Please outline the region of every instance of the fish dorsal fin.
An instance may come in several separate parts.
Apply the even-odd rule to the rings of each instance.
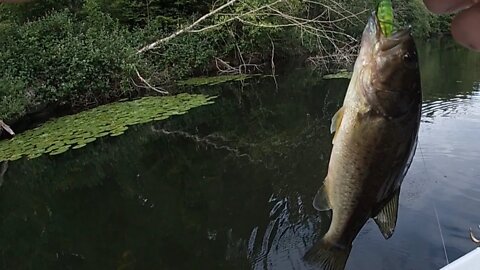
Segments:
[[[313,203],[314,208],[319,211],[327,211],[332,209],[328,195],[326,191],[325,183],[324,182],[320,188],[319,188],[315,197]]]
[[[342,106],[335,114],[332,118],[331,122],[330,131],[332,134],[335,133],[334,136],[333,140],[334,140],[336,135],[336,130],[337,132],[339,128],[342,121],[344,110]],[[332,141],[332,142],[333,143],[335,141]]]
[[[380,230],[385,238],[385,239],[389,239],[393,234],[396,225],[398,212],[399,199],[400,189],[398,189],[387,204],[382,208],[378,214],[374,219]]]

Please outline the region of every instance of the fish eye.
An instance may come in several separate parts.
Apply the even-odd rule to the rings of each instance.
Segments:
[[[408,52],[403,55],[403,61],[405,65],[409,68],[417,68],[418,65],[417,64],[418,61],[417,56],[415,52]]]

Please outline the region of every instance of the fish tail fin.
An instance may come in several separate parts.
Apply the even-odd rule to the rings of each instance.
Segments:
[[[308,263],[316,266],[323,270],[342,270],[344,269],[351,250],[351,246],[345,247],[341,247],[337,245],[330,243],[324,239],[323,239],[315,243],[313,247],[308,250],[304,256],[304,260]]]

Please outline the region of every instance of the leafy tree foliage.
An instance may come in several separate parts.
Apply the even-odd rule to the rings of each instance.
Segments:
[[[7,120],[16,119],[30,112],[49,104],[59,104],[69,107],[83,108],[111,101],[122,97],[136,94],[139,90],[136,70],[155,83],[163,83],[198,74],[207,74],[216,68],[215,58],[223,59],[234,66],[246,62],[254,64],[269,63],[273,45],[276,58],[287,59],[293,55],[319,53],[319,38],[295,27],[274,27],[283,23],[279,17],[266,14],[259,14],[243,17],[251,22],[246,24],[240,20],[228,20],[226,13],[220,13],[210,18],[206,24],[221,24],[221,26],[205,32],[185,34],[151,52],[140,55],[135,53],[139,47],[184,27],[224,2],[216,2],[201,0],[36,0],[22,4],[0,4],[0,101],[0,119]],[[420,0],[394,0],[396,19],[400,25],[413,24],[416,34],[423,37],[448,30],[449,17],[435,16],[428,13]],[[321,5],[311,6],[299,0],[290,0],[279,6],[290,14],[304,18],[313,18],[326,11]],[[339,22],[339,31],[359,37],[369,12],[364,12],[357,16]],[[272,2],[272,0],[240,0],[227,11],[232,14],[240,14]],[[339,0],[339,4],[346,6],[352,14],[374,8],[376,0]],[[324,42],[321,47],[328,50],[328,42]],[[332,5],[332,1],[324,1],[324,5]],[[336,14],[329,14],[330,18]]]

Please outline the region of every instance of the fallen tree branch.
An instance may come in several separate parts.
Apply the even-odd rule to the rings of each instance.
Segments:
[[[231,5],[235,3],[238,0],[231,0],[229,1],[223,5],[215,9],[209,13],[203,16],[196,21],[190,25],[174,33],[169,36],[156,41],[144,47],[137,51],[137,54],[142,53],[155,48],[161,44],[166,42],[180,35],[185,32],[187,32],[206,19],[222,10]]]
[[[276,79],[275,70],[275,64],[274,60],[275,54],[275,46],[273,41],[271,37],[269,36],[270,41],[272,46],[271,55],[271,70],[273,79],[275,83],[276,90],[278,90],[278,84]]]
[[[352,45],[347,45],[343,47],[338,49],[336,53],[331,53],[324,55],[320,55],[308,57],[307,61],[317,68],[322,67],[320,68],[328,69],[328,66],[349,66],[353,64],[356,56],[359,49],[359,44],[354,44]]]
[[[0,134],[2,129],[4,130],[12,136],[15,136],[15,134],[13,130],[6,124],[1,120],[0,121]]]
[[[145,87],[145,88],[153,90],[161,94],[165,94],[165,95],[169,94],[169,92],[159,87],[155,87],[150,84],[147,80],[142,77],[137,69],[135,68],[136,73],[138,77],[147,87]]]
[[[218,4],[218,8],[212,7],[210,12],[202,16],[197,20],[167,36],[145,46],[138,50],[137,54],[143,53],[165,45],[172,45],[172,40],[183,34],[200,33],[215,29],[221,29],[218,31],[233,31],[221,28],[232,22],[237,22],[245,26],[250,26],[267,29],[294,28],[300,36],[302,44],[315,45],[317,50],[317,57],[310,57],[308,60],[316,65],[323,64],[330,58],[336,63],[349,63],[351,57],[350,53],[358,40],[346,33],[344,28],[346,24],[353,24],[356,20],[360,21],[359,15],[365,12],[365,9],[357,13],[350,12],[346,6],[333,0],[303,0],[302,4],[307,13],[300,13],[296,4],[287,0],[269,0],[259,6],[253,6],[239,0],[218,0],[225,4]],[[233,65],[217,57],[214,58],[217,69],[220,74],[238,74],[247,73],[252,70],[260,70],[262,65],[254,63],[243,54],[235,40],[235,34],[232,33],[233,39],[225,42],[235,42],[234,46],[240,65]],[[165,94],[169,92],[154,87],[148,83],[148,79],[144,79],[137,70],[137,74],[144,86],[139,86]],[[271,60],[272,74],[276,73],[274,60],[275,49],[272,40]],[[309,11],[312,6],[316,11],[311,17]]]
[[[235,67],[231,65],[225,61],[217,57],[216,56],[215,61],[216,67],[218,71],[219,74],[243,74],[248,72],[247,68],[249,68],[249,70],[256,70],[260,72],[262,72],[262,65],[256,64],[247,63],[243,63],[238,66]]]
[[[220,22],[216,24],[207,26],[200,29],[193,29],[189,30],[189,32],[196,33],[201,32],[215,28],[223,25],[229,22],[231,22],[235,20],[240,20],[242,16],[243,17],[253,14],[255,14],[260,11],[271,7],[283,1],[284,0],[278,0],[276,1],[262,6],[244,13],[239,15],[234,16],[224,21]],[[225,14],[223,15],[227,15],[231,16],[231,14]]]

